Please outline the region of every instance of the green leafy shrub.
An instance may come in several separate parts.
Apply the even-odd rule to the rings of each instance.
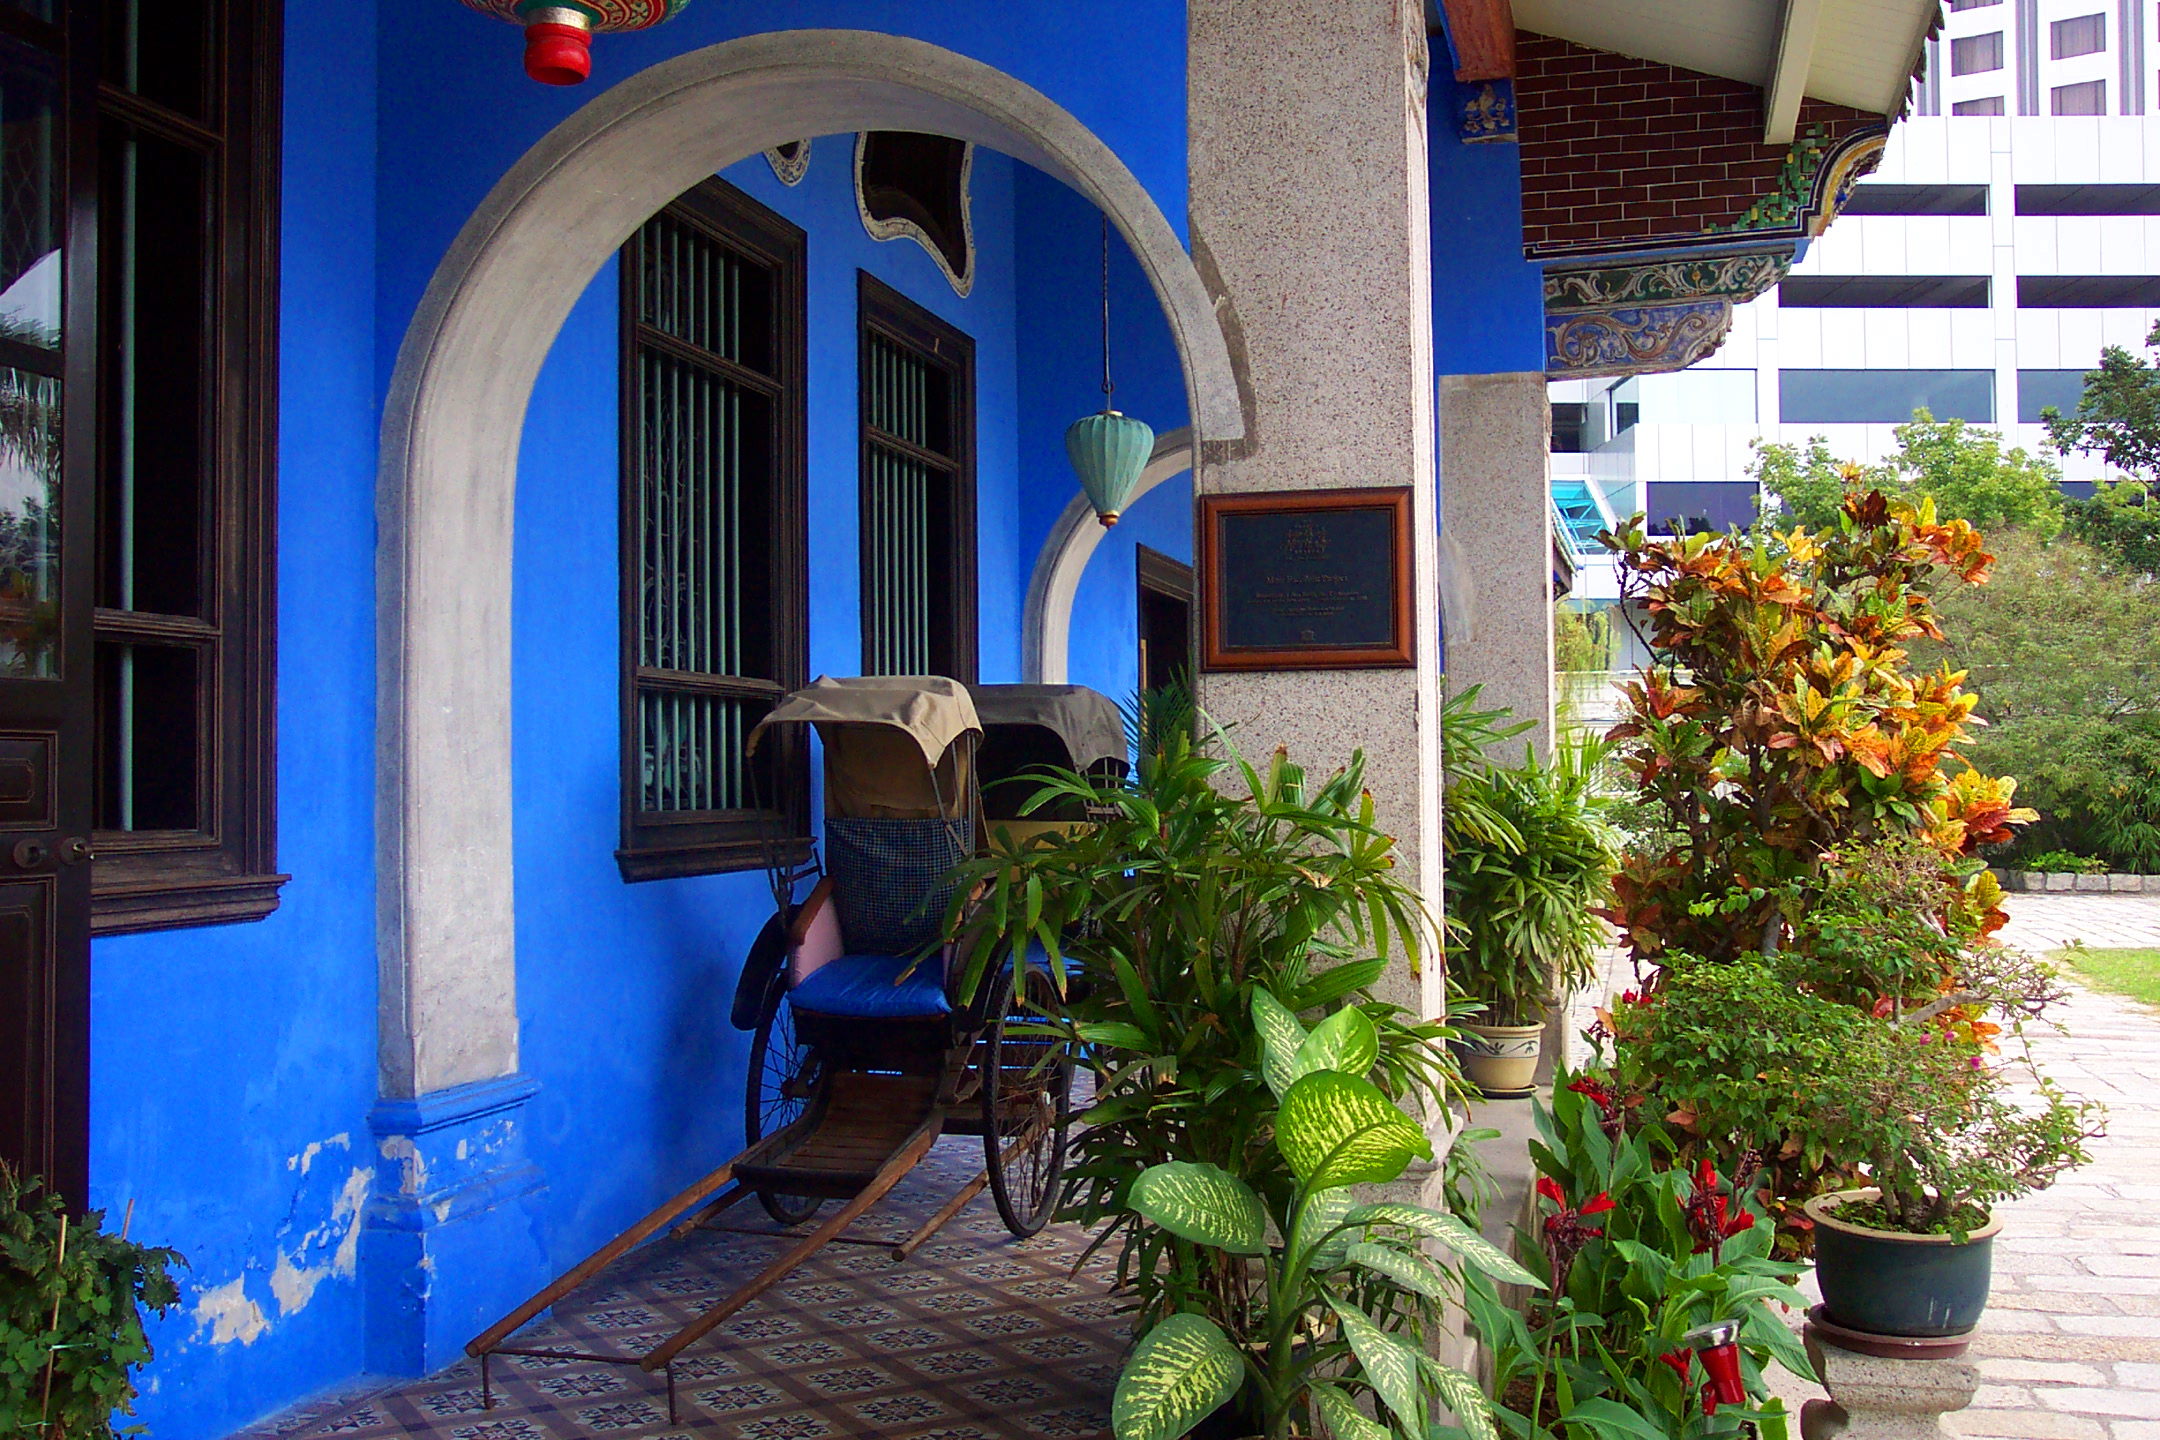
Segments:
[[[2107,862],[2098,858],[2079,855],[2066,850],[2052,849],[2027,856],[2017,863],[2022,870],[2039,873],[2103,874],[2108,872]]]
[[[1588,983],[1603,932],[1594,912],[1608,900],[1618,838],[1602,816],[1608,802],[1597,786],[1597,770],[1607,750],[1603,742],[1585,735],[1561,744],[1549,763],[1527,751],[1520,767],[1466,766],[1450,775],[1444,794],[1445,883],[1450,917],[1460,929],[1449,956],[1449,981],[1487,1008],[1476,1018],[1497,1025],[1538,1024],[1551,1004]],[[1472,814],[1504,819],[1506,833],[1488,824],[1468,825],[1460,817]]]
[[[130,1373],[153,1357],[141,1320],[142,1307],[162,1314],[179,1296],[168,1269],[181,1257],[169,1249],[146,1247],[104,1231],[100,1211],[72,1220],[58,1197],[0,1165],[0,1436],[44,1437],[48,1440],[105,1440],[115,1434],[111,1422],[115,1412],[128,1413],[135,1393]]]
[[[1812,1367],[1778,1309],[1797,1299],[1791,1284],[1802,1267],[1770,1259],[1771,1229],[1753,1203],[1748,1175],[1728,1187],[1705,1161],[1691,1172],[1674,1167],[1672,1148],[1661,1131],[1627,1132],[1618,1098],[1597,1078],[1560,1076],[1550,1109],[1539,1103],[1532,1151],[1540,1177],[1537,1216],[1530,1230],[1518,1230],[1518,1252],[1549,1287],[1526,1315],[1508,1308],[1482,1275],[1469,1279],[1468,1311],[1494,1358],[1494,1389],[1508,1409],[1503,1424],[1522,1440],[1561,1436],[1698,1437],[1781,1433],[1786,1414],[1766,1383],[1773,1362],[1812,1381]],[[1737,1322],[1746,1403],[1707,1407],[1688,1332],[1716,1320]]]
[[[1264,990],[1253,992],[1250,1025],[1262,1041],[1261,1073],[1274,1110],[1266,1131],[1293,1183],[1273,1196],[1214,1164],[1174,1161],[1151,1166],[1132,1181],[1126,1201],[1137,1220],[1216,1260],[1215,1269],[1240,1277],[1233,1293],[1194,1297],[1148,1329],[1125,1364],[1111,1414],[1117,1440],[1174,1440],[1250,1386],[1246,1423],[1268,1437],[1318,1433],[1320,1423],[1345,1440],[1426,1440],[1448,1410],[1471,1437],[1496,1438],[1486,1398],[1473,1379],[1432,1359],[1427,1346],[1443,1322],[1442,1305],[1462,1294],[1460,1273],[1426,1254],[1423,1241],[1439,1241],[1485,1275],[1534,1288],[1537,1279],[1450,1214],[1403,1202],[1360,1203],[1352,1187],[1393,1182],[1413,1159],[1432,1152],[1422,1126],[1364,1078],[1379,1056],[1377,1032],[1362,1011],[1346,1007],[1309,1031]],[[1368,1398],[1375,1421],[1358,1408]]]
[[[1347,1353],[1398,1355],[1401,1327],[1419,1325],[1419,1271],[1382,1295],[1378,1270],[1338,1258],[1317,1271],[1313,1255],[1199,1243],[1167,1222],[1149,1174],[1206,1175],[1214,1193],[1250,1194],[1283,1237],[1329,1213],[1345,1224],[1347,1183],[1306,1167],[1287,1119],[1286,1052],[1301,1068],[1337,1070],[1381,1135],[1426,1137],[1403,1111],[1439,1125],[1461,1087],[1444,1042],[1453,1032],[1375,996],[1393,952],[1415,964],[1434,922],[1397,870],[1392,839],[1375,826],[1361,760],[1315,783],[1279,749],[1264,768],[1204,750],[1186,731],[1164,728],[1127,786],[1049,770],[1022,809],[1078,800],[1094,823],[1019,852],[965,863],[949,921],[962,936],[962,991],[978,984],[991,965],[1031,940],[1043,946],[1066,999],[1041,1030],[1064,1040],[1094,1076],[1094,1101],[1074,1142],[1062,1217],[1104,1227],[1096,1243],[1117,1246],[1119,1282],[1136,1300],[1135,1396],[1157,1375],[1214,1375],[1205,1387],[1126,1404],[1120,1435],[1180,1422],[1229,1373],[1237,1407],[1255,1428],[1305,1422],[1319,1395],[1363,1393],[1354,1377],[1338,1392],[1313,1392],[1312,1345],[1343,1361],[1342,1336],[1360,1330],[1335,1305],[1359,1307],[1385,1339]],[[1218,1347],[1202,1324],[1244,1358],[1225,1372]],[[1277,1346],[1285,1314],[1295,1313],[1295,1344]],[[1360,1221],[1358,1243],[1393,1244]],[[1312,1338],[1312,1325],[1344,1327],[1335,1341]]]

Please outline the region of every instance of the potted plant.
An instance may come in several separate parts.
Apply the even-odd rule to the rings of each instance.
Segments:
[[[1426,1133],[1458,1098],[1461,1082],[1443,1042],[1452,1032],[1373,996],[1393,952],[1414,964],[1432,925],[1419,896],[1401,882],[1391,839],[1375,827],[1360,761],[1315,782],[1278,750],[1264,768],[1198,745],[1187,728],[1168,726],[1144,738],[1137,774],[1127,786],[1049,770],[1027,807],[1078,799],[1094,821],[1020,854],[968,863],[950,920],[968,937],[961,959],[963,991],[1026,940],[1042,945],[1065,999],[1042,1026],[1067,1041],[1094,1075],[1094,1103],[1076,1140],[1061,1217],[1100,1227],[1133,1300],[1136,1341],[1114,1412],[1119,1437],[1309,1434],[1426,1436],[1440,1399],[1474,1435],[1492,1434],[1474,1383],[1417,1358],[1433,1306],[1457,1281],[1418,1254],[1418,1241],[1434,1237],[1519,1281],[1528,1279],[1454,1216],[1409,1205],[1362,1209],[1348,1185],[1393,1179],[1430,1150]],[[1442,1180],[1475,1162],[1459,1142],[1443,1160]],[[1358,1429],[1359,1400],[1377,1396],[1383,1418]]]
[[[69,1440],[108,1440],[115,1413],[126,1414],[135,1393],[130,1374],[152,1357],[140,1316],[143,1307],[162,1313],[179,1298],[168,1267],[179,1258],[172,1250],[142,1246],[103,1230],[101,1213],[70,1217],[58,1197],[0,1164],[0,1435],[65,1437]]]
[[[1453,1043],[1468,1078],[1490,1098],[1525,1096],[1534,1087],[1547,1011],[1589,981],[1602,933],[1594,912],[1605,903],[1616,862],[1616,836],[1603,814],[1607,799],[1597,789],[1596,770],[1608,747],[1586,735],[1561,744],[1547,763],[1528,752],[1517,768],[1467,762],[1451,769],[1444,796],[1445,884],[1454,935],[1449,954],[1449,981],[1481,1008],[1458,1026],[1465,1034]]]
[[[2068,1098],[2024,1057],[2013,1064],[1995,1060],[1958,1033],[1962,1005],[1915,1010],[1903,1023],[1877,1025],[1845,1056],[1846,1095],[1825,1119],[1865,1161],[1868,1185],[1810,1198],[1804,1208],[1814,1227],[1817,1269],[1827,1318],[1852,1330],[1929,1338],[1971,1331],[1987,1304],[1993,1239],[2000,1227],[1992,1206],[2045,1187],[2064,1171],[2089,1159],[2085,1145],[2100,1134],[2097,1107]],[[2010,1091],[2013,1070],[2024,1084],[2022,1095]],[[1951,995],[1946,1000],[1978,1002],[1978,995]]]

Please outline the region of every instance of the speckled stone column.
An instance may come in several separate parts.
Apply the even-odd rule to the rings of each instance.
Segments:
[[[1528,739],[1548,754],[1554,737],[1552,538],[1548,494],[1550,405],[1543,373],[1444,376],[1439,383],[1442,523],[1467,571],[1468,617],[1446,635],[1447,685],[1454,693],[1480,683],[1480,708],[1506,707],[1535,727],[1510,745],[1510,758],[1520,760],[1519,746]]]
[[[1190,241],[1203,278],[1215,296],[1240,376],[1248,432],[1243,442],[1203,447],[1195,489],[1212,493],[1411,486],[1417,667],[1413,669],[1202,675],[1198,698],[1216,720],[1236,723],[1235,742],[1256,759],[1279,742],[1308,767],[1334,767],[1362,747],[1379,820],[1397,838],[1406,872],[1437,908],[1439,890],[1435,487],[1423,8],[1406,0],[1189,0]],[[1383,987],[1387,997],[1433,1015],[1444,1008],[1437,965],[1416,976],[1402,965]]]

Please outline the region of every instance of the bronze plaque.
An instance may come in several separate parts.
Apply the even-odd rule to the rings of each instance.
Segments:
[[[1401,668],[1413,666],[1409,489],[1405,488],[1202,495],[1199,552],[1204,613],[1204,670],[1288,670],[1322,668]]]

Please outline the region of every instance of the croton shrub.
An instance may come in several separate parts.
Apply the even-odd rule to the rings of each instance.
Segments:
[[[2032,816],[2013,807],[2014,780],[1987,776],[1963,762],[1957,749],[1972,734],[1974,701],[1961,671],[1916,669],[1906,648],[1919,639],[1940,640],[1934,598],[1947,587],[1985,583],[1992,559],[1970,524],[1936,519],[1931,500],[1909,505],[1869,491],[1848,494],[1832,530],[1646,538],[1640,515],[1604,542],[1617,554],[1627,609],[1644,617],[1654,662],[1625,687],[1624,721],[1610,733],[1641,798],[1662,815],[1667,843],[1629,853],[1614,882],[1615,902],[1606,912],[1640,964],[1672,950],[1720,960],[1781,945],[1791,920],[1825,890],[1841,853],[1893,837],[1918,837],[1939,854],[1944,874],[1969,870],[1978,846],[2010,839],[2010,825]],[[1945,899],[1978,913],[1982,935],[2000,926],[1999,894],[1982,872]]]

